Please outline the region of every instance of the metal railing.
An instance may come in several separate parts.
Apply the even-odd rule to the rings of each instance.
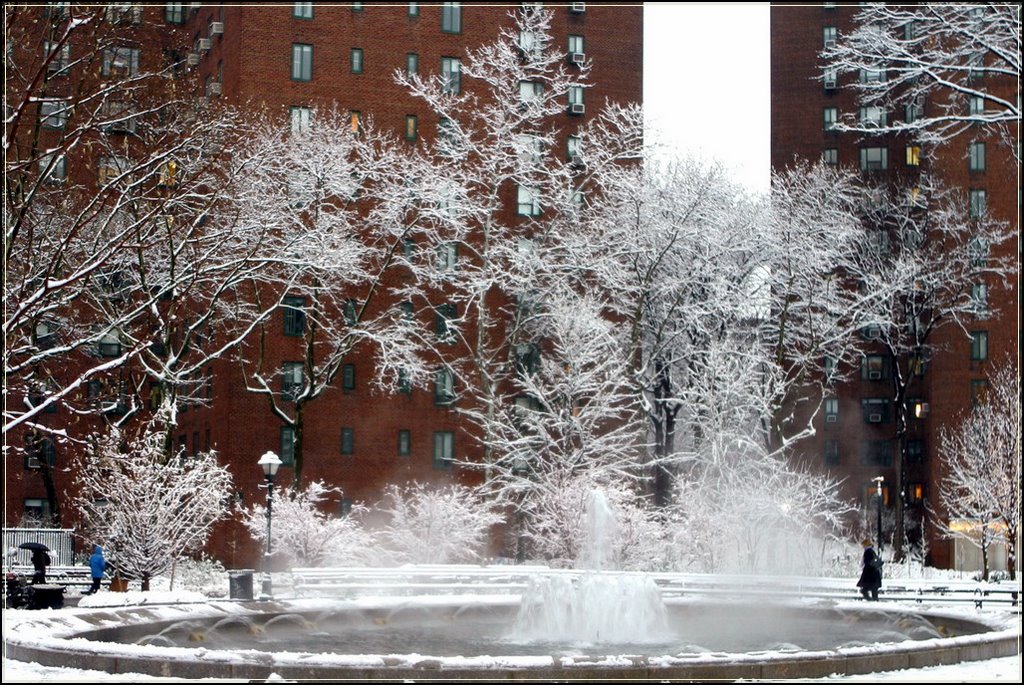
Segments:
[[[28,542],[40,542],[48,547],[52,566],[71,566],[75,564],[75,544],[74,531],[70,529],[30,528],[3,528],[3,548],[5,552],[4,564],[5,568],[14,565],[31,565],[31,551],[19,549],[19,545]]]

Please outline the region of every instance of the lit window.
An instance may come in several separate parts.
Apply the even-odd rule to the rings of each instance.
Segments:
[[[906,164],[909,166],[920,166],[920,146],[906,146]]]
[[[312,76],[312,63],[313,45],[295,43],[292,47],[292,63],[291,76],[292,80],[303,81],[310,81]]]
[[[405,120],[405,125],[404,136],[406,140],[416,140],[418,136],[418,119],[416,115],[406,115]]]
[[[349,126],[351,133],[360,133],[362,126],[361,113],[358,111],[350,111],[349,116],[350,121]]]

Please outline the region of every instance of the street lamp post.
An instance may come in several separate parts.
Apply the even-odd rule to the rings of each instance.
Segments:
[[[883,488],[884,476],[878,476],[873,479],[876,485],[877,517],[877,537],[878,551],[880,556],[883,547],[882,538],[882,524]]]
[[[524,458],[520,456],[515,459],[512,470],[515,477],[521,481],[516,486],[520,487],[520,495],[517,508],[516,519],[517,536],[516,545],[516,564],[522,564],[525,559],[524,535],[525,515],[523,508],[525,504],[525,488],[522,487],[522,480],[527,477],[529,470],[528,464]]]
[[[270,572],[272,548],[272,510],[274,479],[281,463],[280,459],[273,451],[268,451],[259,459],[258,464],[261,468],[267,482],[267,507],[266,511],[267,523],[267,534],[265,550],[262,567],[262,588],[261,597],[267,599],[272,597],[272,584]]]

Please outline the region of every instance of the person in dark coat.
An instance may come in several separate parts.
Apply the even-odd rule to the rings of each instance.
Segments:
[[[862,572],[857,584],[865,600],[878,601],[878,593],[882,584],[881,567],[878,556],[874,549],[870,540],[863,540],[864,551],[862,559]]]
[[[46,568],[50,563],[49,555],[43,549],[33,549],[31,559],[34,570],[32,584],[46,584]]]
[[[92,581],[92,585],[84,594],[92,594],[97,592],[100,588],[101,583],[106,566],[106,563],[101,545],[96,545],[94,551],[89,559]]]

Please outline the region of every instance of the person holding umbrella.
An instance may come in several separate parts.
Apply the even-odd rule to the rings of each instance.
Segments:
[[[49,548],[42,543],[34,542],[25,542],[18,547],[32,551],[31,560],[34,570],[32,581],[33,585],[46,583],[46,567],[52,563],[50,558],[47,553]]]

